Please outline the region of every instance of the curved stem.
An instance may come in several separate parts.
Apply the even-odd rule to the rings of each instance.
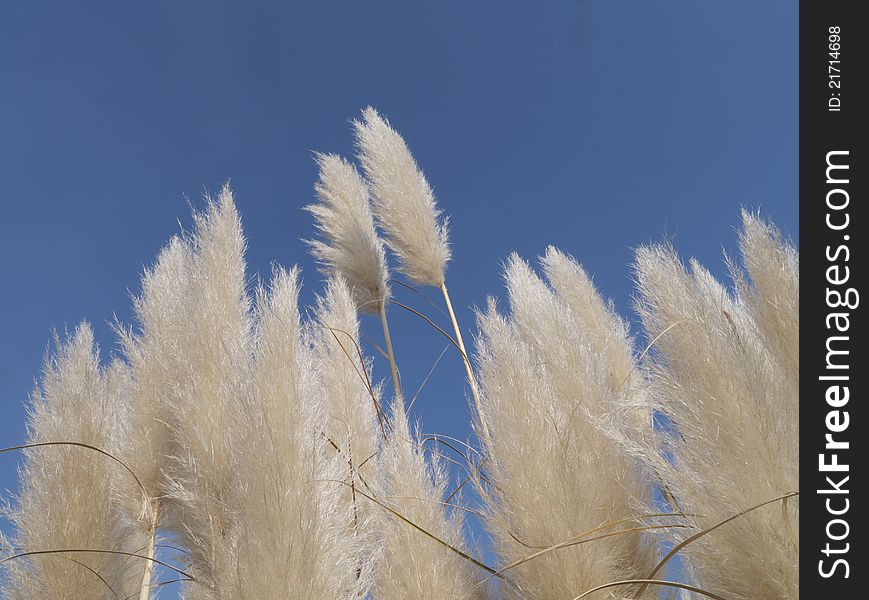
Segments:
[[[661,560],[647,577],[645,581],[637,581],[642,584],[635,597],[640,598],[656,575],[667,563],[672,558],[688,545],[724,525],[753,511],[775,502],[787,500],[785,499],[799,495],[799,490],[787,493],[734,514],[706,528],[682,541],[671,549]]]

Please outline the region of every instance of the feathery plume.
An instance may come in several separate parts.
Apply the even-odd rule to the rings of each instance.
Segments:
[[[350,287],[358,309],[364,312],[379,312],[382,304],[389,298],[388,275],[385,252],[382,240],[377,235],[369,202],[368,187],[353,165],[341,157],[333,154],[317,154],[316,158],[319,169],[319,180],[315,186],[320,202],[305,207],[315,218],[315,227],[324,239],[308,241],[313,256],[322,265],[327,276],[342,275]]]
[[[478,362],[482,392],[477,427],[486,459],[486,472],[494,483],[478,482],[486,510],[485,521],[502,562],[508,567],[541,549],[584,536],[584,532],[637,515],[649,495],[636,464],[604,430],[600,423],[639,390],[627,329],[623,322],[605,305],[578,263],[550,248],[543,260],[552,288],[538,278],[524,261],[513,255],[505,271],[512,315],[500,315],[492,299],[486,311],[479,314]],[[643,576],[653,565],[651,548],[640,533],[630,532],[591,542],[562,547],[510,568],[507,573],[520,590],[521,598],[569,598],[600,584]],[[638,525],[627,521],[623,529]]]
[[[476,585],[483,577],[467,560],[381,506],[381,531],[383,551],[373,595],[380,600],[425,600],[435,598],[446,600],[480,600],[485,597],[482,588]],[[384,493],[378,500],[418,527],[459,550],[464,548],[462,529],[463,517],[459,509],[450,509],[444,505],[449,478],[445,466],[434,452],[428,461],[418,435],[411,433],[403,402],[396,400],[392,407],[392,431],[379,456],[379,465],[384,482]],[[458,504],[454,497],[449,504]]]
[[[413,281],[421,285],[440,286],[444,281],[446,264],[450,258],[447,221],[440,218],[441,214],[436,205],[433,191],[417,165],[404,140],[374,108],[368,107],[363,112],[362,120],[354,121],[357,139],[359,158],[371,187],[374,213],[386,236],[386,243],[399,259],[399,269]]]
[[[190,240],[192,254],[185,296],[184,317],[186,325],[174,332],[187,364],[174,383],[175,391],[167,401],[175,451],[167,468],[166,525],[188,552],[190,565],[197,580],[190,593],[197,598],[220,598],[224,590],[235,589],[236,570],[219,568],[234,556],[234,532],[230,496],[236,479],[245,475],[235,470],[233,437],[235,409],[248,386],[250,366],[250,302],[245,290],[244,238],[230,188],[225,186],[215,203],[210,200],[205,213],[195,215],[195,230]]]
[[[366,107],[361,121],[354,121],[359,157],[371,186],[375,216],[386,234],[386,243],[398,258],[400,270],[417,284],[439,287],[444,297],[456,337],[456,344],[461,352],[472,394],[478,403],[477,384],[445,281],[446,265],[451,256],[448,238],[448,219],[442,219],[431,188],[422,172],[418,167],[404,140],[374,108]]]
[[[129,511],[149,538],[145,554],[153,558],[158,528],[162,526],[164,514],[160,499],[166,486],[165,471],[169,466],[169,457],[178,453],[170,425],[173,419],[170,408],[176,393],[195,377],[193,366],[188,359],[186,343],[191,343],[198,336],[189,317],[188,286],[191,275],[193,252],[188,242],[176,236],[161,252],[153,268],[146,271],[142,279],[142,294],[133,300],[135,312],[140,328],[139,334],[116,326],[125,355],[130,366],[129,398],[126,417],[123,421],[128,431],[118,449],[120,456],[138,476],[148,495],[143,506],[142,490],[130,480],[120,488]],[[142,593],[141,600],[148,599],[154,563],[147,560],[143,566]]]
[[[314,258],[324,265],[326,275],[341,275],[351,287],[358,310],[379,313],[392,374],[395,393],[401,395],[400,379],[392,345],[386,314],[386,306],[390,293],[388,285],[388,272],[383,244],[376,232],[368,197],[368,187],[353,165],[337,155],[326,155],[318,154],[317,159],[320,170],[320,179],[315,187],[321,202],[305,208],[315,216],[315,226],[326,241],[313,240],[309,242]]]
[[[750,307],[764,338],[773,348],[771,355],[781,362],[781,366],[787,374],[787,380],[795,386],[791,393],[797,394],[799,379],[799,328],[793,325],[799,323],[799,257],[794,247],[784,242],[777,228],[746,211],[742,211],[743,228],[740,234],[740,250],[749,279],[744,277],[736,265],[731,265],[731,273],[736,282],[739,295]]]
[[[121,467],[107,456],[88,448],[62,445],[26,449],[21,476],[21,486],[15,506],[4,511],[16,530],[14,538],[7,542],[7,552],[14,547],[18,553],[39,553],[3,564],[9,571],[3,597],[19,600],[51,598],[98,598],[125,597],[131,592],[130,583],[141,570],[141,559],[110,553],[114,551],[135,553],[143,538],[130,529],[115,498],[113,484],[119,477],[131,477],[128,472],[116,473]],[[40,387],[32,394],[28,417],[28,443],[75,442],[95,447],[111,454],[117,433],[115,429],[116,408],[107,388],[117,391],[121,374],[111,374],[108,381],[101,372],[91,328],[83,323],[65,343],[56,338],[56,357],[46,362]]]
[[[610,303],[605,302],[585,270],[571,257],[550,246],[540,261],[547,280],[555,292],[559,300],[566,305],[567,311],[581,328],[582,334],[589,346],[604,353],[602,360],[611,370],[608,386],[615,391],[624,383],[626,377],[635,376],[634,383],[641,384],[633,353],[633,345],[627,324],[618,315]]]
[[[366,582],[356,575],[365,546],[352,536],[354,515],[352,502],[341,482],[347,480],[346,459],[329,446],[323,427],[325,419],[322,408],[324,388],[320,388],[311,350],[303,344],[297,306],[297,272],[275,271],[269,293],[259,292],[256,316],[255,354],[249,393],[237,407],[234,423],[239,430],[236,469],[241,476],[236,480],[232,505],[237,531],[235,561],[222,563],[238,573],[237,587],[229,597],[322,599],[350,600],[364,597]]]
[[[380,386],[372,386],[370,377],[371,363],[362,356],[359,343],[359,324],[351,293],[343,278],[338,277],[327,281],[325,294],[317,299],[316,322],[309,325],[316,368],[319,378],[318,396],[321,400],[324,434],[328,437],[327,451],[337,452],[344,467],[341,480],[348,485],[341,492],[341,502],[353,506],[353,527],[347,536],[357,543],[359,554],[354,560],[359,576],[361,590],[370,588],[380,549],[376,527],[379,508],[357,493],[357,489],[370,496],[379,494],[381,483],[376,461],[381,436],[386,434],[385,416],[380,405]]]
[[[686,270],[670,247],[651,246],[638,249],[635,266],[641,295],[638,307],[650,338],[656,339],[651,366],[655,406],[674,425],[659,429],[650,440],[647,431],[638,433],[646,458],[669,486],[685,512],[695,515],[698,528],[705,528],[764,501],[798,489],[798,260],[796,250],[784,243],[773,228],[746,214],[740,244],[750,281],[739,275],[734,296],[694,260]],[[702,588],[734,599],[782,599],[798,597],[798,501],[789,498],[780,509],[769,505],[748,513],[683,548],[691,570]]]
[[[146,270],[142,278],[142,294],[133,299],[135,313],[141,331],[137,334],[130,330],[117,329],[132,374],[131,427],[136,433],[129,441],[124,454],[153,499],[161,494],[167,457],[173,453],[167,403],[177,388],[177,382],[192,378],[184,344],[195,338],[197,332],[190,330],[192,323],[188,317],[188,304],[187,289],[191,274],[192,250],[187,242],[176,236],[160,253],[153,268]],[[139,491],[136,499],[141,500]]]

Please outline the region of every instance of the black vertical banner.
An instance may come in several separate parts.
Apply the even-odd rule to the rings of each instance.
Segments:
[[[866,561],[869,534],[864,527],[867,502],[869,436],[866,381],[869,375],[865,347],[869,341],[863,303],[869,302],[863,282],[867,265],[864,249],[867,164],[867,141],[861,118],[868,109],[864,83],[869,65],[866,59],[867,24],[857,16],[862,3],[812,1],[800,2],[799,61],[800,142],[799,161],[801,289],[800,489],[800,576],[802,597],[815,599],[866,597],[869,566]]]

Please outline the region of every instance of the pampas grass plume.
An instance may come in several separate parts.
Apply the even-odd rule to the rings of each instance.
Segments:
[[[170,426],[173,419],[171,408],[173,399],[185,382],[192,381],[195,375],[187,358],[187,345],[197,338],[197,332],[188,316],[189,306],[188,288],[191,277],[193,253],[189,242],[176,236],[160,253],[154,267],[146,271],[142,279],[142,294],[132,300],[140,329],[137,333],[118,325],[116,329],[129,367],[129,394],[124,405],[127,412],[121,422],[127,430],[118,447],[118,454],[138,477],[148,497],[143,499],[140,487],[128,478],[119,489],[128,512],[148,539],[144,554],[154,558],[158,531],[166,519],[162,497],[167,486],[166,471],[170,465],[169,457],[177,453],[178,447]],[[154,563],[146,560],[142,567],[142,600],[149,599]]]
[[[798,472],[798,261],[795,249],[783,242],[776,229],[745,213],[740,248],[749,278],[737,273],[736,294],[731,293],[694,260],[687,269],[668,246],[648,246],[637,251],[636,270],[640,291],[639,309],[650,338],[658,337],[650,363],[654,406],[674,424],[646,440],[645,456],[669,487],[685,512],[696,515],[696,527],[703,528],[762,502],[799,489]],[[798,499],[790,499],[781,506],[765,506],[725,525],[684,549],[693,576],[705,590],[739,600],[759,598],[779,600],[798,597]]]
[[[380,600],[483,600],[486,588],[476,585],[484,576],[464,558],[393,514],[381,511],[381,530],[383,554],[374,589],[374,597]],[[445,463],[433,452],[427,458],[419,436],[411,431],[403,403],[398,399],[392,405],[392,431],[379,456],[379,464],[384,482],[384,490],[381,501],[409,521],[457,549],[464,550],[463,515],[458,509],[449,509],[444,505],[449,478]],[[450,503],[460,502],[454,497]]]
[[[436,204],[433,192],[423,173],[418,167],[404,140],[374,108],[368,107],[363,112],[362,120],[354,121],[360,162],[371,185],[374,213],[386,236],[386,242],[399,260],[399,269],[413,281],[422,285],[440,286],[444,282],[446,265],[450,258],[447,224]]]
[[[228,598],[280,598],[353,600],[364,596],[364,583],[355,576],[362,551],[360,539],[352,537],[353,519],[352,504],[341,481],[346,474],[344,458],[328,445],[322,426],[324,416],[317,395],[319,384],[310,348],[304,344],[297,306],[298,287],[297,272],[277,269],[273,276],[269,293],[261,290],[258,296],[251,385],[235,415],[237,453],[234,463],[237,476],[229,495],[233,516],[235,546],[225,556],[222,568],[238,573],[237,588],[224,591]]]
[[[319,180],[315,187],[320,202],[306,206],[307,210],[314,216],[316,228],[323,239],[309,241],[312,255],[322,266],[328,276],[341,275],[350,287],[359,311],[379,313],[381,306],[389,297],[388,274],[383,243],[376,233],[370,206],[368,188],[354,166],[341,157],[333,154],[317,154],[316,158],[319,169]]]
[[[371,384],[370,373],[373,364],[361,355],[357,314],[350,290],[342,277],[327,280],[325,294],[317,299],[316,320],[307,327],[312,343],[314,364],[319,380],[317,395],[322,405],[322,434],[327,437],[327,451],[338,457],[341,485],[334,500],[352,509],[352,526],[347,536],[357,554],[348,560],[357,567],[359,593],[367,592],[372,584],[375,569],[379,562],[380,548],[377,526],[381,509],[362,495],[375,496],[380,493],[381,481],[377,458],[382,437],[386,432],[385,417],[380,406],[380,386]]]
[[[179,381],[190,380],[193,376],[186,355],[187,347],[196,337],[198,332],[192,329],[193,322],[188,318],[189,304],[188,287],[192,272],[192,250],[188,242],[175,236],[160,253],[154,267],[145,271],[142,281],[142,294],[132,300],[140,328],[139,332],[117,327],[125,357],[130,366],[132,379],[129,418],[135,435],[131,435],[121,450],[125,460],[136,473],[151,497],[155,499],[161,495],[165,482],[164,471],[167,466],[167,457],[174,453],[169,410],[170,398],[176,393]],[[134,504],[141,501],[141,490],[130,488]]]
[[[232,589],[236,570],[221,568],[224,553],[232,553],[233,516],[227,501],[237,474],[234,461],[234,409],[249,382],[251,342],[250,302],[245,290],[244,237],[229,186],[222,189],[216,201],[209,200],[206,210],[195,216],[195,229],[189,241],[192,253],[190,274],[186,286],[183,318],[186,324],[177,331],[185,363],[178,373],[168,407],[175,451],[166,470],[169,480],[164,495],[167,506],[166,527],[187,550],[197,584],[192,588],[198,598],[220,598],[221,589]]]
[[[485,509],[485,520],[501,562],[510,565],[543,548],[558,544],[613,521],[630,518],[640,513],[649,493],[635,461],[605,433],[598,421],[615,412],[625,396],[638,393],[637,381],[623,386],[635,367],[625,325],[600,298],[580,266],[564,255],[550,248],[543,261],[551,282],[548,286],[517,256],[510,257],[505,272],[512,314],[500,315],[493,300],[479,316],[478,363],[482,391],[477,428],[486,460],[486,472],[495,483],[478,482]],[[507,573],[519,590],[503,589],[505,597],[532,598],[571,598],[599,584],[644,576],[654,563],[650,545],[640,533],[634,532],[558,549],[512,568]]]
[[[41,552],[63,550],[68,552],[37,555],[7,563],[9,571],[2,597],[18,600],[40,600],[46,598],[109,598],[116,594],[122,597],[138,591],[136,574],[141,575],[142,561],[111,553],[115,551],[136,552],[145,538],[131,529],[116,500],[113,486],[118,479],[130,476],[117,463],[91,449],[68,446],[49,446],[27,450],[21,474],[22,484],[14,506],[3,510],[16,529],[16,536],[7,544],[20,552]],[[124,373],[105,374],[101,371],[91,328],[82,323],[64,343],[58,339],[56,355],[45,365],[41,384],[31,397],[28,418],[28,443],[71,441],[90,445],[111,453],[117,440],[116,420],[119,416],[115,404],[117,388],[124,380]],[[109,551],[89,554],[86,550]],[[116,364],[110,371],[123,368]]]

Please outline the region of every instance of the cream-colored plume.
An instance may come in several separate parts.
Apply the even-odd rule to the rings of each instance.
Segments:
[[[15,529],[14,537],[6,546],[3,558],[7,558],[13,547],[17,553],[35,553],[3,564],[6,580],[2,593],[3,597],[18,600],[41,600],[45,598],[102,598],[125,597],[139,590],[137,576],[142,573],[142,559],[112,552],[136,553],[144,544],[144,537],[131,528],[114,494],[116,481],[132,477],[116,461],[92,449],[65,445],[51,445],[26,450],[21,475],[22,484],[14,506],[3,511]],[[75,442],[113,453],[117,436],[116,421],[119,416],[116,404],[124,383],[123,365],[115,364],[105,376],[101,371],[90,327],[83,323],[65,343],[58,341],[57,353],[45,366],[40,387],[32,394],[28,418],[28,443]]]
[[[154,267],[146,271],[142,279],[142,294],[133,299],[135,312],[140,328],[139,332],[117,327],[123,350],[130,367],[129,396],[124,424],[128,431],[118,448],[119,455],[138,476],[148,495],[147,501],[143,501],[141,489],[130,480],[119,490],[130,514],[149,539],[143,554],[155,557],[158,531],[165,519],[162,497],[167,484],[165,473],[170,464],[168,459],[179,450],[170,425],[174,419],[171,407],[181,389],[196,376],[189,361],[187,344],[198,336],[188,315],[192,308],[189,303],[188,288],[191,275],[193,252],[188,241],[175,236],[160,253]],[[152,582],[154,562],[147,561],[143,566],[142,587],[147,595]]]
[[[771,355],[777,359],[787,374],[787,380],[795,386],[794,395],[799,382],[799,258],[795,248],[782,240],[781,235],[774,226],[743,210],[743,227],[740,237],[741,254],[749,279],[745,279],[737,267],[732,267],[731,271],[738,284],[739,297],[749,304],[765,340],[772,346]]]
[[[469,561],[387,510],[381,508],[381,530],[383,553],[377,574],[373,596],[379,600],[482,600],[485,587],[476,585],[484,576]],[[462,527],[464,519],[460,509],[447,507],[445,503],[449,478],[444,462],[433,452],[427,460],[419,436],[411,433],[403,403],[397,400],[392,406],[392,430],[379,458],[379,464],[384,482],[384,492],[378,500],[417,526],[457,549],[465,551]],[[459,500],[454,496],[449,504],[458,504]]]
[[[364,537],[353,537],[354,505],[347,491],[347,460],[330,445],[324,425],[326,421],[322,403],[329,402],[318,378],[311,350],[303,344],[297,304],[297,272],[275,271],[269,293],[259,292],[256,313],[255,355],[250,389],[236,407],[233,427],[237,430],[235,467],[237,472],[230,503],[237,533],[234,560],[220,559],[223,569],[237,572],[237,588],[225,591],[225,598],[278,598],[355,600],[364,597],[366,581],[357,576],[365,554]]]
[[[196,217],[196,229],[189,240],[190,256],[184,291],[184,324],[175,334],[186,351],[169,399],[173,452],[167,471],[166,526],[187,552],[186,564],[196,581],[187,585],[185,596],[191,600],[233,600],[247,597],[354,600],[363,597],[365,582],[357,575],[364,556],[362,538],[352,537],[354,509],[343,482],[347,473],[345,459],[328,445],[317,370],[310,349],[304,344],[297,306],[297,272],[275,271],[269,292],[259,290],[255,312],[245,289],[244,239],[231,194],[225,187],[217,201]]]
[[[593,536],[596,528],[612,524],[596,533],[610,533],[643,525],[641,521],[616,522],[641,515],[649,493],[635,461],[605,432],[602,424],[641,391],[641,380],[634,370],[632,344],[623,321],[603,302],[579,264],[551,248],[542,261],[552,288],[538,278],[526,263],[514,255],[508,262],[505,275],[509,292],[511,316],[499,315],[493,300],[479,318],[481,336],[478,341],[479,380],[482,392],[477,426],[489,479],[478,481],[486,510],[485,522],[503,565],[508,566],[548,546]],[[506,571],[517,588],[504,588],[504,596],[527,598],[572,598],[598,585],[646,575],[654,564],[651,548],[642,533],[632,532],[553,550]]]
[[[444,282],[446,265],[450,258],[447,223],[436,206],[433,191],[402,138],[375,109],[368,107],[363,112],[363,119],[355,122],[359,158],[371,187],[374,213],[386,236],[386,243],[399,259],[399,269],[413,281],[422,285],[441,286]]]
[[[356,305],[360,311],[377,313],[389,296],[388,273],[383,242],[377,235],[369,202],[368,186],[358,173],[354,166],[341,157],[333,154],[318,154],[316,158],[320,171],[316,189],[320,202],[305,208],[314,216],[316,229],[323,239],[310,241],[312,255],[323,267],[328,276],[341,275],[351,288]]]
[[[192,249],[187,241],[175,236],[160,253],[154,267],[146,271],[142,279],[142,294],[133,299],[140,332],[119,329],[125,356],[130,366],[132,380],[130,413],[131,429],[136,432],[127,442],[127,447],[122,449],[124,458],[137,474],[152,498],[161,496],[168,456],[174,453],[169,412],[170,399],[178,392],[178,381],[187,381],[195,377],[187,358],[187,347],[185,343],[195,339],[198,331],[192,330],[193,322],[189,317],[188,289],[192,266]],[[130,490],[134,500],[141,503],[141,490]]]
[[[371,363],[361,355],[357,314],[350,289],[340,276],[327,281],[325,294],[317,300],[316,321],[308,325],[314,353],[314,365],[320,380],[316,395],[322,407],[320,428],[327,441],[326,451],[336,456],[342,467],[340,479],[344,484],[337,497],[343,506],[352,506],[352,529],[346,533],[348,541],[354,545],[358,553],[354,560],[359,577],[359,590],[365,593],[370,587],[380,553],[377,526],[380,509],[361,494],[375,496],[379,494],[381,479],[377,466],[377,455],[380,442],[386,431],[385,417],[380,406],[380,388],[370,382]]]
[[[216,202],[209,201],[206,211],[195,216],[195,229],[190,240],[192,256],[183,309],[182,326],[175,331],[176,342],[183,351],[183,363],[170,387],[174,389],[167,402],[175,452],[167,469],[169,484],[165,494],[166,525],[188,553],[189,563],[198,582],[192,589],[192,598],[222,598],[223,590],[234,589],[237,571],[223,568],[226,555],[233,555],[234,516],[229,501],[237,479],[247,475],[238,471],[234,460],[237,447],[233,439],[236,408],[249,386],[251,355],[251,329],[249,299],[245,290],[244,238],[230,189],[224,186]]]
[[[713,278],[710,273],[693,260],[687,270],[668,246],[648,246],[637,251],[636,270],[641,296],[639,306],[649,337],[655,340],[651,364],[655,405],[673,424],[660,429],[651,441],[646,430],[636,437],[644,440],[646,457],[675,496],[682,511],[695,516],[697,527],[702,529],[759,504],[798,489],[798,380],[799,285],[797,252],[769,225],[746,213],[740,247],[750,280],[738,276],[735,296]],[[798,575],[799,498],[791,498],[784,502],[764,506],[732,521],[682,550],[700,587],[728,598],[783,600],[799,596]]]

